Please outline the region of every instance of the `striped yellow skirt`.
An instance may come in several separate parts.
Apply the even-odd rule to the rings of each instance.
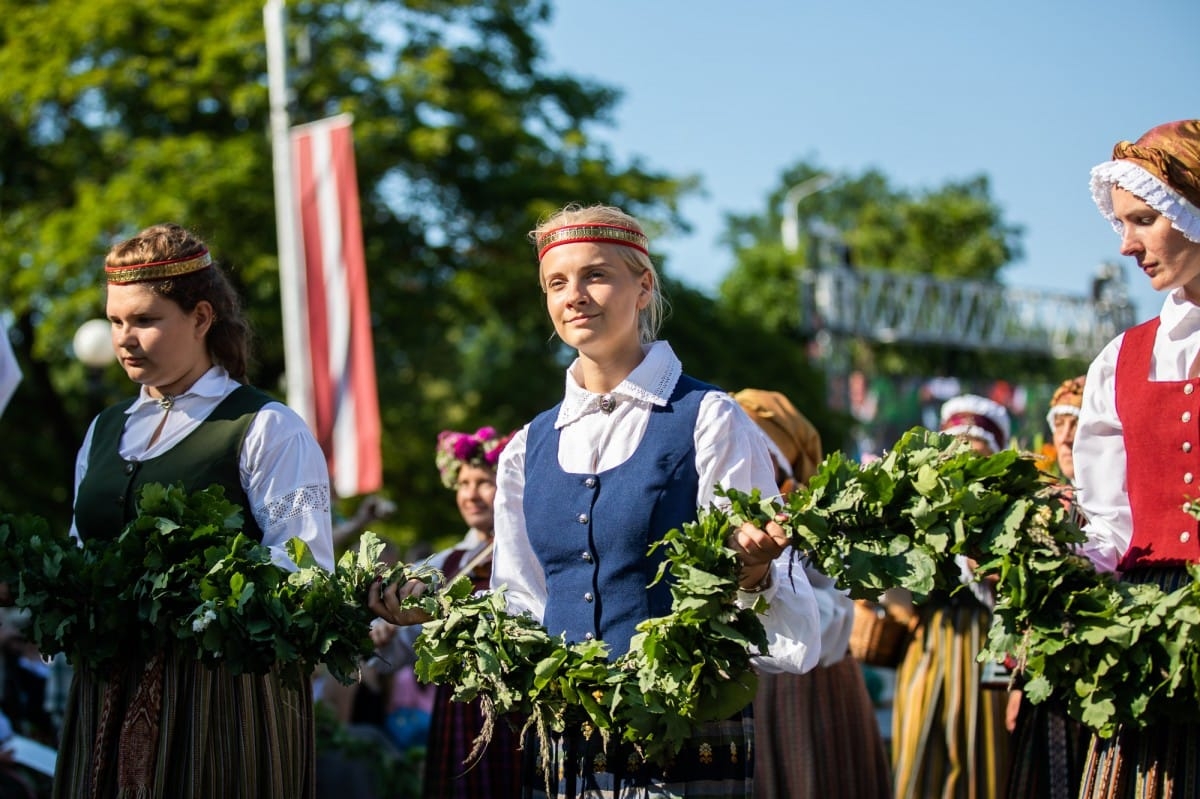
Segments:
[[[996,799],[1004,794],[1009,755],[1009,735],[1004,725],[1007,691],[981,687],[983,665],[975,661],[984,645],[992,614],[983,605],[968,597],[949,604],[932,602],[921,608],[920,622],[898,671],[893,708],[892,758],[896,799]]]

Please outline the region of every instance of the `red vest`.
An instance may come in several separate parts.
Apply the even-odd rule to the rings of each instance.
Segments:
[[[1200,495],[1200,379],[1156,382],[1149,380],[1153,344],[1160,321],[1156,318],[1126,331],[1118,356],[1115,375],[1116,410],[1122,425],[1126,460],[1126,488],[1130,502],[1133,528],[1131,543],[1117,567],[1123,572],[1138,567],[1173,566],[1200,561],[1200,523],[1182,510],[1186,501]]]

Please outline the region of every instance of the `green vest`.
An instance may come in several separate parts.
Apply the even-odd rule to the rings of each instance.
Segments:
[[[77,491],[74,510],[76,527],[83,539],[115,539],[136,515],[136,502],[141,487],[150,483],[172,484],[182,483],[187,492],[192,493],[216,484],[224,486],[227,500],[242,506],[244,530],[247,536],[262,541],[262,533],[251,512],[240,480],[239,459],[245,434],[256,413],[273,398],[258,390],[243,384],[226,397],[199,426],[166,453],[143,461],[127,461],[119,456],[119,444],[131,400],[107,408],[97,417],[88,458],[87,472]]]

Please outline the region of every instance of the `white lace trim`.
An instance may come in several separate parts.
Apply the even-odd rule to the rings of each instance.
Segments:
[[[331,505],[330,488],[326,485],[315,484],[299,488],[280,498],[254,508],[254,517],[258,520],[265,520],[264,530],[273,528],[289,520],[312,513],[329,513]]]
[[[1102,214],[1120,235],[1123,231],[1122,223],[1116,219],[1112,209],[1111,188],[1115,185],[1132,193],[1172,221],[1172,225],[1190,241],[1200,243],[1200,209],[1194,205],[1150,172],[1134,163],[1124,160],[1115,160],[1099,164],[1091,170],[1090,188],[1093,199]]]

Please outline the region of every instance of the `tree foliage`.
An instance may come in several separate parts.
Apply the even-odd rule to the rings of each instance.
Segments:
[[[354,2],[299,2],[288,5],[288,40],[306,45],[293,53],[291,118],[296,124],[343,112],[353,115],[382,414],[386,489],[401,502],[396,527],[429,538],[456,533],[462,526],[433,466],[433,443],[440,428],[515,427],[558,397],[563,361],[536,288],[534,255],[524,235],[546,213],[570,201],[617,203],[656,230],[682,226],[676,201],[696,184],[634,163],[618,163],[596,133],[610,122],[618,90],[549,70],[537,34],[552,12],[543,0],[428,0],[404,3],[361,0]],[[71,352],[71,335],[83,321],[103,314],[102,259],[110,244],[158,221],[180,221],[208,239],[243,294],[258,339],[254,383],[279,393],[283,367],[263,13],[261,0],[38,2],[0,1],[0,257],[0,300],[26,378],[0,423],[10,448],[0,476],[0,507],[35,510],[62,524],[69,516],[73,454],[96,407],[133,389],[115,364],[92,380]]]
[[[859,175],[842,175],[826,188],[801,198],[793,210],[800,221],[800,252],[786,252],[780,233],[788,190],[826,173],[818,164],[803,161],[783,171],[778,187],[769,194],[765,213],[726,216],[723,240],[735,254],[737,265],[720,287],[723,305],[758,315],[771,330],[798,332],[801,314],[797,281],[797,268],[850,265],[932,275],[945,278],[997,281],[1003,267],[1021,256],[1020,228],[1007,223],[990,195],[989,180],[982,175],[919,192],[893,187],[885,175],[872,168]],[[841,239],[834,248],[828,245],[834,237]]]

